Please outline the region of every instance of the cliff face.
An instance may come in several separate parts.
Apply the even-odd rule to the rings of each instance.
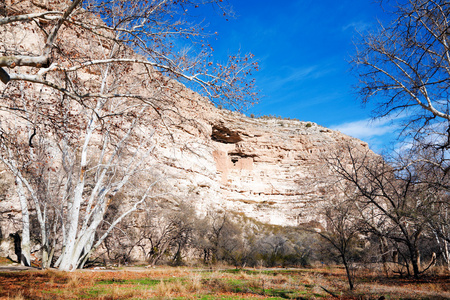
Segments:
[[[240,214],[264,223],[280,225],[294,225],[318,220],[316,210],[322,202],[327,200],[334,182],[326,164],[326,158],[346,144],[366,152],[368,144],[312,123],[285,120],[248,118],[241,114],[218,109],[205,99],[175,81],[167,79],[167,85],[173,93],[157,103],[157,112],[150,116],[148,133],[155,131],[151,139],[155,147],[150,175],[160,181],[159,191],[154,191],[160,204],[168,203],[185,202],[194,206],[200,216],[210,210],[224,210]],[[4,169],[0,174],[1,193],[0,198],[0,239],[21,231],[21,211],[12,176]],[[22,48],[28,53],[38,53],[45,40],[45,36],[35,23],[21,23],[13,26],[0,28],[0,50]],[[151,97],[159,96],[152,85],[141,78],[144,71],[142,66],[129,65],[114,80],[125,95],[128,90]],[[60,50],[68,52],[78,47],[87,52],[109,53],[112,48],[93,39],[66,28],[60,42]],[[81,69],[76,75],[77,83],[89,92],[98,87],[101,77],[97,69]],[[57,93],[50,88],[37,85],[27,84],[23,96],[32,99],[59,99]],[[0,243],[0,254],[10,251],[12,246]],[[51,100],[47,112],[57,115]],[[0,91],[5,91],[8,87],[0,82]],[[83,117],[79,106],[74,112],[78,109],[79,117]],[[125,55],[137,56],[127,50]],[[22,72],[36,72],[23,68]],[[59,81],[56,73],[53,80]],[[163,77],[155,72],[154,76]],[[6,119],[2,112],[1,118]]]
[[[163,163],[160,167],[165,175],[177,198],[190,202],[197,207],[200,213],[210,208],[242,213],[261,222],[279,225],[296,225],[309,222],[317,219],[314,210],[319,207],[321,202],[326,200],[335,179],[328,170],[326,159],[335,151],[348,144],[363,151],[369,150],[366,143],[313,123],[289,120],[248,118],[243,115],[206,105],[203,115],[203,133],[195,135],[178,127],[176,133],[172,132],[176,142],[160,144],[158,155]]]
[[[249,118],[239,113],[218,109],[196,95],[196,101],[179,100],[178,114],[166,119],[166,126],[160,125],[154,136],[155,145],[153,171],[152,175],[162,182],[160,189],[162,202],[174,204],[184,202],[194,206],[199,214],[203,215],[209,210],[223,210],[243,214],[260,222],[277,225],[296,225],[317,220],[316,209],[327,199],[335,179],[329,172],[326,160],[331,154],[347,144],[362,151],[368,151],[368,145],[361,141],[313,123],[289,120]],[[13,215],[18,222],[13,223],[20,227],[20,207],[11,178],[7,179],[7,171],[2,171],[3,183],[9,180],[11,185],[4,190],[4,196],[0,203],[0,211],[4,220],[11,219]],[[2,222],[4,233],[16,231],[10,222]]]

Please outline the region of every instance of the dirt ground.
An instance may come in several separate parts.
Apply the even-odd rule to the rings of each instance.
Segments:
[[[316,268],[290,269],[277,268],[263,269],[204,268],[174,267],[158,267],[154,268],[138,267],[128,267],[116,269],[90,269],[71,272],[63,272],[55,270],[41,270],[9,263],[0,265],[0,299],[166,299],[335,299],[440,299],[450,299],[450,277],[448,273],[444,274],[436,272],[420,279],[392,277],[386,278],[371,270],[361,270],[356,277],[356,288],[352,291],[348,290],[344,269],[338,266]]]

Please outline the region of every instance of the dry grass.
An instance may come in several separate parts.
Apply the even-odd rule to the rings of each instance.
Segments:
[[[69,273],[69,279],[67,283],[67,287],[70,289],[74,289],[80,286],[80,282],[78,273]]]
[[[418,280],[381,277],[374,273],[368,274],[361,271],[354,291],[348,291],[345,275],[340,267],[308,269],[234,270],[204,270],[189,268],[166,268],[153,269],[133,268],[117,271],[80,271],[69,273],[50,270],[0,273],[0,299],[72,299],[76,298],[97,299],[174,299],[198,299],[204,297],[211,299],[218,297],[228,297],[227,299],[281,298],[327,299],[332,297],[322,287],[338,295],[343,299],[377,299],[381,296],[392,299],[450,299],[450,278],[447,273],[440,275],[441,270],[437,270],[432,276]]]
[[[238,274],[238,277],[239,279],[248,280],[252,278],[252,276],[248,273],[242,270],[240,270]]]
[[[204,288],[202,281],[202,277],[201,275],[197,273],[198,274],[193,274],[193,276],[190,276],[186,284],[186,290],[191,293],[196,293],[200,291]]]
[[[166,282],[162,280],[161,281],[156,287],[156,295],[159,297],[165,297],[163,298],[174,296],[181,294],[183,294],[186,290],[181,281],[178,280],[170,282]]]
[[[10,265],[14,263],[11,259],[3,257],[0,257],[0,265]]]
[[[18,294],[14,296],[15,297],[11,299],[15,300],[25,300],[25,299],[21,292],[18,293]]]

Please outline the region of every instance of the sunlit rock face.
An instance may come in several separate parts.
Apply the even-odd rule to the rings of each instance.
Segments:
[[[248,118],[242,114],[219,109],[196,93],[171,80],[173,95],[161,104],[161,111],[155,115],[154,128],[149,128],[149,133],[155,131],[152,137],[155,147],[149,182],[156,180],[161,182],[154,194],[161,205],[175,205],[180,202],[185,202],[194,206],[199,215],[203,215],[209,210],[223,210],[244,215],[257,221],[279,225],[295,225],[317,220],[316,210],[329,196],[330,187],[334,181],[327,168],[326,157],[347,143],[363,151],[367,151],[367,144],[313,123],[289,120],[254,118]],[[15,190],[13,177],[2,167],[0,173],[0,239],[9,238],[10,233],[20,232],[21,225],[20,206]],[[20,46],[30,53],[40,53],[45,37],[36,24],[21,24],[10,27],[1,27],[0,32],[2,43],[12,46],[21,41]],[[62,38],[67,48],[78,47],[80,51],[110,51],[100,44],[94,44],[95,40],[76,36],[74,32],[67,31]],[[87,90],[100,82],[100,75],[87,71],[77,73],[80,82]],[[54,97],[55,93],[49,88],[33,86],[26,89],[30,97]],[[139,79],[143,68],[137,66],[127,70],[128,86],[138,89],[143,87],[130,81]],[[0,256],[7,256],[13,242],[9,240],[0,246]],[[143,88],[142,95],[152,92]],[[0,81],[0,92],[6,87]]]
[[[177,99],[177,114],[166,116],[164,124],[155,122],[156,131],[153,137],[155,147],[149,182],[157,180],[160,182],[154,193],[160,205],[172,206],[182,202],[193,205],[200,216],[205,215],[208,210],[225,210],[231,213],[243,214],[247,217],[263,223],[292,226],[318,220],[317,209],[330,198],[330,188],[335,180],[328,170],[326,159],[347,144],[362,151],[368,151],[366,143],[310,122],[275,119],[251,118],[239,113],[219,109],[196,94],[180,86],[184,93],[193,96],[189,101],[185,96]],[[8,171],[2,170],[3,182],[9,182],[8,188],[3,190],[3,199],[0,204],[2,230],[5,236],[20,230],[20,207],[14,187],[14,182]]]
[[[162,164],[161,168],[167,179],[168,184],[173,187],[173,195],[196,206],[201,215],[209,209],[221,209],[236,213],[240,213],[261,222],[277,225],[296,225],[317,220],[316,210],[329,195],[329,190],[335,179],[329,171],[326,161],[329,156],[348,143],[362,151],[368,151],[366,143],[313,123],[290,120],[253,118],[249,118],[241,114],[219,109],[204,103],[205,108],[196,118],[202,125],[202,132],[194,133],[183,130],[183,126],[178,126],[177,131],[172,133],[175,137],[176,143],[164,142],[164,146],[158,149]],[[193,111],[184,111],[188,114],[197,114]]]

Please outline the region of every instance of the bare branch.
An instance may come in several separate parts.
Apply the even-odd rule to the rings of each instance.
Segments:
[[[53,15],[61,15],[62,13],[63,12],[55,11],[46,11],[48,12],[34,13],[21,15],[17,15],[6,17],[0,18],[0,26],[5,25],[10,23],[19,22],[30,21],[34,19],[40,18],[47,19],[52,19],[54,18],[50,16]]]

